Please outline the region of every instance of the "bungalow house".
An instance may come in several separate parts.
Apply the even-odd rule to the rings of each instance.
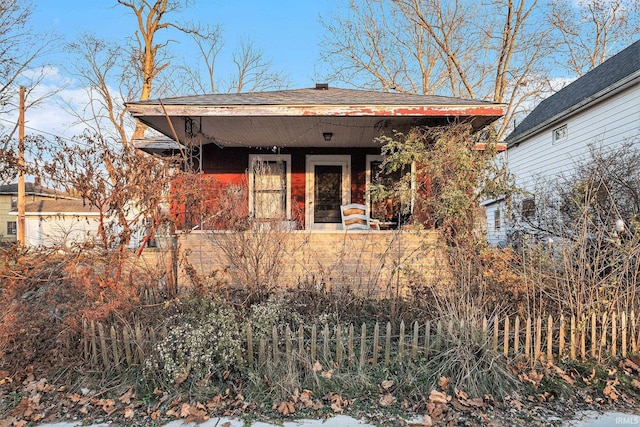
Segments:
[[[387,223],[382,228],[397,228],[399,218],[397,213],[390,216],[378,211],[367,195],[382,159],[380,136],[393,136],[395,131],[406,132],[415,126],[437,126],[466,120],[479,130],[502,116],[505,105],[488,102],[440,96],[382,92],[336,88],[318,83],[314,88],[252,93],[198,95],[126,103],[128,110],[135,118],[161,134],[169,140],[138,141],[138,147],[148,152],[168,154],[183,150],[193,154],[198,172],[220,185],[247,182],[247,196],[240,207],[255,219],[283,217],[287,229],[295,229],[302,233],[312,251],[295,250],[299,259],[289,265],[306,266],[294,273],[299,281],[301,275],[333,275],[335,279],[338,252],[345,254],[345,233],[342,226],[340,206],[351,203],[368,204],[371,217]],[[370,243],[378,235],[378,249],[370,251],[370,256],[384,264],[382,253],[388,253],[390,236],[387,231],[371,232],[349,232],[349,242],[362,239],[361,252],[365,239]],[[206,258],[204,250],[195,250],[193,240],[199,238],[191,232],[191,244],[183,244],[190,252],[192,258]],[[353,270],[344,275],[361,275]],[[201,228],[192,222],[190,228]]]
[[[367,204],[367,189],[381,160],[381,145],[375,138],[385,135],[392,136],[394,131],[407,132],[412,126],[435,126],[460,121],[470,121],[477,130],[501,117],[505,106],[489,102],[447,97],[341,89],[319,84],[315,88],[255,93],[201,95],[127,103],[127,107],[135,118],[188,149],[197,148],[202,173],[224,183],[233,182],[248,173],[250,189],[247,209],[256,217],[273,215],[275,209],[289,220],[296,220],[306,230],[341,230],[340,206],[353,202]],[[269,174],[258,183],[252,178],[256,160],[268,166]],[[146,144],[148,151],[159,151],[158,144]],[[278,206],[262,203],[267,199],[278,200]],[[284,179],[274,181],[273,174],[280,174]],[[176,146],[167,145],[167,149],[177,150]]]
[[[579,163],[588,158],[590,145],[605,149],[613,149],[627,143],[640,143],[640,41],[637,41],[543,101],[506,137],[507,149],[505,153],[509,169],[516,179],[516,185],[527,192],[516,204],[514,215],[535,222],[536,208],[536,186],[570,172]],[[485,202],[487,217],[487,240],[495,245],[506,243],[510,229],[510,219],[505,216],[506,210],[502,200],[493,200]]]

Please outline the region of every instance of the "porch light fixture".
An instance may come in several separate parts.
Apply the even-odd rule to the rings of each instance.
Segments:
[[[323,135],[324,140],[326,141],[330,141],[332,139],[332,135],[334,135],[330,132],[324,132]]]

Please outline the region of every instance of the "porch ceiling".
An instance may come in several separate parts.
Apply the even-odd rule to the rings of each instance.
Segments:
[[[201,117],[172,117],[171,122],[179,141],[188,146],[214,143],[222,147],[364,147],[380,146],[375,139],[383,135],[392,136],[394,131],[406,132],[414,125],[432,126],[447,123],[444,119],[403,117],[397,118],[367,117]],[[146,117],[140,120],[173,140],[173,131],[165,117]],[[184,129],[190,126],[192,130],[190,134]],[[184,126],[187,120],[192,120],[190,125]],[[327,133],[331,134],[330,139],[324,139]]]

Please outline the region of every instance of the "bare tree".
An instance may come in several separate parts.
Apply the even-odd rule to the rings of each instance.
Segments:
[[[8,101],[14,97],[21,79],[26,79],[25,71],[34,66],[47,47],[48,38],[37,34],[29,24],[32,11],[31,3],[27,1],[9,0],[0,0],[0,113],[6,113],[7,107],[12,107]],[[36,72],[36,81],[38,76]]]
[[[190,0],[118,0],[119,4],[131,9],[137,20],[138,28],[135,35],[135,41],[132,45],[132,64],[135,65],[136,78],[140,80],[141,86],[139,96],[139,100],[148,100],[152,92],[154,79],[166,68],[170,65],[170,59],[164,55],[168,41],[158,42],[158,33],[171,27],[178,28],[177,24],[166,18],[170,13],[178,11],[190,5]],[[146,126],[136,121],[136,127],[132,139],[143,137]]]
[[[216,81],[216,61],[221,50],[224,44],[222,38],[222,27],[218,24],[212,26],[208,25],[201,27],[195,25],[191,25],[192,29],[189,34],[195,44],[200,55],[200,59],[204,64],[206,75],[202,75],[199,68],[194,66],[191,62],[180,67],[184,77],[181,82],[188,91],[196,94],[215,93],[217,88]]]
[[[573,73],[578,77],[600,64],[610,56],[613,51],[619,50],[636,39],[640,28],[640,0],[557,0],[550,3],[550,25],[557,33],[560,40],[560,51],[562,55],[560,65]]]
[[[278,89],[287,86],[287,80],[284,72],[273,69],[271,61],[265,58],[263,49],[259,47],[251,40],[245,39],[241,43],[237,51],[233,52],[232,58],[235,68],[235,72],[228,83],[227,92],[246,92],[261,91],[271,89]]]
[[[443,2],[436,0],[377,0],[369,2],[350,0],[347,10],[322,24],[327,28],[325,59],[333,65],[335,70],[334,78],[358,85],[412,93],[439,94],[470,98],[484,99],[507,104],[507,112],[497,131],[498,138],[505,134],[516,111],[530,98],[536,95],[545,87],[546,79],[545,59],[552,50],[553,43],[548,31],[532,18],[538,0],[495,0],[479,3],[462,0]]]
[[[133,122],[128,122],[128,116],[122,105],[124,101],[133,95],[134,88],[123,84],[115,85],[111,81],[123,82],[123,70],[128,64],[127,58],[119,47],[97,38],[90,34],[85,34],[76,41],[68,44],[68,48],[77,56],[78,60],[74,63],[70,73],[82,80],[88,101],[81,112],[68,103],[67,108],[82,123],[95,133],[119,141],[124,145],[128,144],[129,139],[127,132]]]
[[[437,47],[425,30],[416,20],[406,15],[409,7],[400,8],[397,4],[383,1],[359,2],[355,0],[350,0],[347,8],[341,13],[337,12],[321,22],[327,31],[324,42],[327,49],[322,53],[323,59],[333,67],[333,74],[329,77],[349,85],[405,92],[430,94],[439,93],[444,87],[446,76]]]
[[[28,110],[54,94],[55,91],[41,92],[39,86],[49,70],[44,61],[45,56],[57,41],[57,37],[53,33],[40,34],[29,24],[32,13],[32,4],[26,0],[0,0],[0,181],[14,179],[18,170],[16,133],[18,128],[17,120],[13,120],[17,115],[17,111],[20,107],[18,96],[20,91],[19,86],[25,86],[24,111]]]

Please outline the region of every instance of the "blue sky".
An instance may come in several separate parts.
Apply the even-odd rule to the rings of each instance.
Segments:
[[[207,24],[222,24],[223,30],[224,50],[217,65],[223,70],[229,59],[228,55],[241,38],[249,38],[259,47],[263,49],[266,58],[271,60],[274,67],[284,71],[289,75],[292,88],[313,86],[315,74],[325,71],[319,61],[319,47],[322,37],[322,27],[319,21],[320,14],[326,14],[336,7],[337,1],[327,0],[196,0],[190,8],[183,11],[178,18],[182,22],[196,21]],[[40,30],[52,30],[62,35],[70,42],[85,32],[90,32],[104,39],[121,40],[137,28],[133,15],[127,7],[116,5],[116,0],[34,0],[33,24]],[[178,48],[183,49],[188,45],[181,43]]]
[[[262,49],[265,59],[270,61],[274,69],[283,71],[288,77],[289,88],[313,87],[321,75],[327,71],[319,61],[323,30],[319,20],[320,16],[330,14],[341,1],[337,0],[191,0],[192,5],[174,16],[179,23],[192,22],[222,26],[224,47],[216,61],[216,74],[224,79],[230,72],[231,54],[241,40],[252,40],[255,46]],[[137,30],[137,22],[129,8],[117,4],[117,0],[31,0],[34,7],[31,23],[38,32],[59,34],[67,42],[72,42],[88,32],[102,39],[122,43]],[[64,110],[70,105],[81,111],[87,105],[87,95],[77,79],[67,74],[69,57],[62,46],[45,59],[53,66],[47,71],[47,79],[38,87],[38,92],[59,91],[56,95],[26,112],[27,132],[63,136],[69,136],[81,133],[81,127],[73,123],[77,120]],[[173,41],[170,47],[178,52],[174,63],[189,63],[200,58],[194,46],[176,31],[165,32]]]

